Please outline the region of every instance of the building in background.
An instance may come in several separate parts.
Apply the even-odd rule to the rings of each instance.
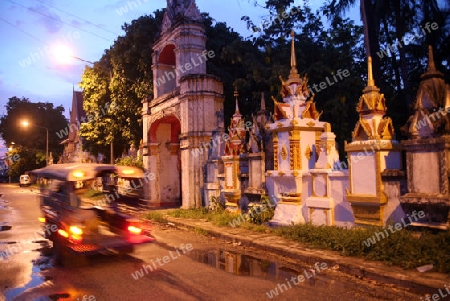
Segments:
[[[68,124],[66,128],[59,132],[61,136],[66,138],[60,143],[65,147],[63,153],[58,163],[66,163],[97,162],[97,159],[88,152],[83,151],[83,147],[84,139],[80,135],[80,128],[81,124],[87,120],[86,113],[83,108],[83,96],[82,92],[73,90],[72,105],[70,112],[70,119]]]

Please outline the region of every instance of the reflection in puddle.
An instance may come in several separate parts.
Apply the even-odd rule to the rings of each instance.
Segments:
[[[49,294],[49,299],[53,301],[57,301],[61,299],[66,299],[70,298],[71,295],[67,293],[58,293],[50,295]]]
[[[266,278],[284,281],[286,278],[297,277],[302,274],[310,281],[304,281],[310,285],[319,286],[323,285],[327,286],[334,282],[334,281],[322,274],[313,276],[308,266],[301,270],[295,270],[284,266],[275,262],[261,259],[251,256],[218,249],[216,250],[193,250],[188,256],[198,262],[204,263],[226,272],[241,276],[248,276]]]
[[[32,270],[31,279],[25,286],[11,289],[6,291],[5,294],[6,300],[12,300],[27,290],[38,286],[45,282],[43,277],[39,275],[40,269],[39,267],[33,264]]]
[[[11,230],[12,226],[8,225],[2,225],[4,226],[0,226],[0,231],[4,231]]]
[[[37,287],[45,282],[51,280],[46,277],[41,276],[40,273],[41,271],[46,270],[52,267],[49,257],[44,255],[48,253],[47,250],[49,247],[48,241],[42,241],[41,244],[42,248],[39,249],[40,253],[40,257],[35,260],[32,260],[31,280],[26,284],[22,287],[19,287],[7,290],[5,293],[6,300],[13,300],[29,289]]]

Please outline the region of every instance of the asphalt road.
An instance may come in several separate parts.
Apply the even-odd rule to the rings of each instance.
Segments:
[[[231,242],[221,241],[190,231],[162,225],[153,225],[153,235],[157,238],[154,242],[138,246],[133,254],[124,258],[113,256],[93,256],[84,266],[60,267],[54,266],[51,244],[37,235],[40,231],[38,219],[39,211],[37,196],[30,188],[19,188],[17,184],[0,184],[0,230],[0,251],[4,251],[0,261],[0,300],[117,300],[315,300],[420,300],[420,297],[398,289],[352,278],[318,262],[316,266],[307,266],[299,262],[294,262],[276,254],[268,254],[252,248],[245,248]]]

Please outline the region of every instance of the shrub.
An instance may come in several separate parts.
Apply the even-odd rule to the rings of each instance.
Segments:
[[[272,219],[274,215],[274,209],[275,205],[271,202],[269,197],[265,195],[263,195],[262,197],[261,195],[261,200],[260,204],[255,205],[249,209],[249,211],[245,216],[245,220],[248,222],[259,225]]]
[[[226,207],[225,204],[226,203],[222,201],[220,197],[213,196],[212,198],[211,196],[211,201],[209,206],[209,210],[213,212],[217,212],[219,213],[224,211]]]
[[[169,221],[159,212],[151,211],[147,213],[146,218],[155,222],[162,223],[166,223]]]

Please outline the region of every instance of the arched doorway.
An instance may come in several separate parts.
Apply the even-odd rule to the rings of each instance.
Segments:
[[[174,115],[169,115],[161,118],[152,123],[149,132],[148,140],[150,141],[149,158],[149,172],[155,174],[155,180],[150,183],[150,202],[159,207],[172,207],[181,205],[181,170],[179,148],[179,136],[181,127],[180,122]]]
[[[155,69],[156,76],[154,79],[155,97],[158,97],[162,95],[175,89],[177,81],[178,72],[176,66],[175,45],[169,44],[162,49],[157,58],[156,71]]]

